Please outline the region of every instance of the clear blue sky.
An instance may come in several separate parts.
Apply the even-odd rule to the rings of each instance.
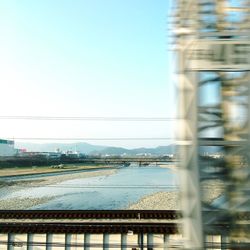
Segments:
[[[1,0],[0,5],[0,26],[1,32],[0,65],[1,95],[0,102],[2,115],[73,116],[91,116],[174,117],[176,109],[173,76],[173,67],[174,63],[169,50],[169,13],[171,12],[169,0],[34,0]],[[140,137],[173,137],[173,123],[133,123],[119,122],[111,123],[56,121],[9,121],[1,121],[0,130],[0,137]],[[103,142],[100,144],[119,145],[128,147],[162,145],[169,142]]]

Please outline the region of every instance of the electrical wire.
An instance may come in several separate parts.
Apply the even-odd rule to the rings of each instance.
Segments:
[[[80,186],[66,185],[62,185],[58,184],[60,185],[46,185],[48,186],[42,185],[32,185],[32,189],[34,187],[39,188],[37,187],[46,188],[51,188],[51,187],[55,188],[82,189],[115,189],[113,188],[120,189],[166,189],[164,188],[172,189],[176,189],[179,187],[175,185],[134,185],[92,185]],[[24,188],[28,186],[23,185],[18,185],[18,187],[22,187]]]
[[[0,119],[5,120],[70,120],[75,121],[73,120],[82,121],[127,121],[131,122],[140,121],[146,122],[147,120],[148,122],[155,121],[162,121],[167,122],[165,121],[171,122],[177,120],[177,118],[165,117],[100,117],[94,117],[74,116],[0,116]]]
[[[68,116],[0,116],[0,119],[5,120],[60,120],[58,121],[64,120],[73,121],[77,120],[78,121],[115,121],[120,122],[118,121],[139,122],[169,122],[177,120],[175,119],[177,118],[159,117],[89,117],[75,116],[77,117],[72,116],[66,117]],[[130,137],[120,138],[94,138],[90,137],[82,138],[78,137],[70,138],[48,137],[12,137],[10,138],[5,138],[8,140],[14,140],[12,139],[19,140],[46,140],[63,141],[61,140],[67,141],[71,140],[72,141],[85,141],[83,140],[92,141],[122,141],[126,140],[126,141],[130,140],[139,141],[145,140],[143,141],[158,140],[174,140],[174,138],[156,137],[142,138],[138,137],[132,138],[134,137],[128,138]]]
[[[102,137],[104,138],[96,137],[98,138],[90,137],[76,137],[68,138],[70,137],[65,138],[55,137],[11,137],[13,138],[8,137],[7,140],[48,140],[53,140],[57,141],[59,140],[63,140],[68,141],[66,140],[79,141],[85,141],[83,140],[90,141],[96,140],[99,141],[116,141],[133,140],[137,141],[142,140],[169,140],[174,140],[174,138],[168,137],[112,137]]]

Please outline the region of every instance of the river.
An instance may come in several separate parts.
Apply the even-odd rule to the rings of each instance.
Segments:
[[[84,178],[77,178],[64,181],[59,183],[46,185],[37,187],[33,187],[23,188],[19,190],[17,188],[13,189],[5,189],[5,192],[0,192],[1,199],[30,198],[54,197],[43,204],[36,205],[28,209],[40,209],[44,210],[51,209],[70,210],[77,209],[84,210],[123,209],[136,202],[142,197],[161,191],[173,191],[177,189],[177,176],[174,171],[168,168],[163,168],[156,166],[139,167],[137,166],[129,166],[131,167],[121,168],[111,175],[106,175]],[[23,181],[31,179],[31,177],[21,176],[23,177],[15,177],[15,180],[21,180]],[[38,175],[36,176],[32,176],[33,181],[42,177]]]

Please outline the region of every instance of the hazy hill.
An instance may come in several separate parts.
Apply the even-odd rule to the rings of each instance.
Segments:
[[[154,148],[143,148],[127,149],[119,147],[108,147],[104,149],[91,152],[91,154],[98,154],[107,155],[105,154],[112,155],[120,155],[125,154],[129,155],[146,154],[158,155],[173,154],[175,153],[175,145],[171,145],[167,146],[161,146]]]
[[[94,145],[82,142],[76,143],[45,143],[41,144],[37,143],[26,143],[16,142],[15,145],[16,148],[24,148],[28,151],[39,152],[53,152],[57,149],[60,149],[62,151],[72,150],[73,151],[77,151],[81,153],[87,154],[118,155],[127,154],[125,155],[147,154],[157,155],[172,154],[175,152],[175,145],[164,146],[160,146],[155,148],[142,148],[128,149],[120,147],[110,147],[106,146]]]
[[[72,150],[73,151],[78,151],[85,154],[89,154],[90,152],[95,151],[102,150],[106,148],[106,146],[94,145],[82,142],[76,143],[29,143],[16,142],[15,145],[16,148],[24,148],[28,150],[26,151],[43,152],[53,152],[57,149],[59,149],[62,151]]]

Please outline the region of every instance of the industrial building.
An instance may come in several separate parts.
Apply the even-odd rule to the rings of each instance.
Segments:
[[[17,151],[14,147],[14,141],[12,140],[8,140],[0,139],[0,157],[5,156],[12,156],[16,155]]]

